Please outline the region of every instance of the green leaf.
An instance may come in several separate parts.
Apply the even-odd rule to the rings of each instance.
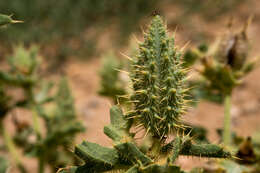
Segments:
[[[117,149],[121,156],[127,160],[134,162],[132,163],[137,163],[141,162],[144,165],[146,165],[152,162],[152,160],[147,156],[140,151],[135,144],[128,142],[120,144],[119,144],[114,147]]]
[[[128,131],[130,127],[129,123],[130,122],[126,120],[121,109],[117,106],[112,106],[110,110],[110,125],[104,127],[104,133],[113,140],[117,143],[118,142],[123,139],[131,139],[130,135]]]
[[[109,169],[113,167],[118,161],[119,157],[117,150],[113,149],[114,148],[109,148],[98,145],[99,144],[83,141],[85,142],[83,142],[75,147],[75,154],[85,161],[86,165],[87,166],[92,167],[96,167],[96,168],[100,167],[103,169]]]
[[[202,157],[206,157],[223,158],[230,158],[232,154],[226,151],[221,147],[217,145],[213,144],[190,144],[192,143],[188,144],[189,145],[184,144],[182,149],[180,153],[182,155],[186,155]]]
[[[8,162],[4,157],[0,156],[0,173],[7,173],[7,171],[9,163]]]

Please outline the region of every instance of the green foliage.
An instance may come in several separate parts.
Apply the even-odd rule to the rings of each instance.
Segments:
[[[7,84],[15,86],[23,87],[23,88],[27,87],[28,88],[34,85],[36,79],[34,74],[37,68],[36,54],[37,50],[34,48],[27,50],[21,45],[20,45],[15,48],[15,52],[13,56],[10,57],[9,61],[10,71],[6,72],[7,71],[0,71],[0,81]]]
[[[14,53],[12,57],[11,55],[9,62],[11,69],[11,71],[17,74],[33,75],[33,73],[37,70],[36,68],[38,63],[37,60],[37,51],[38,53],[37,47],[31,47],[28,51],[23,45],[19,45],[15,47],[14,48]]]
[[[194,64],[195,59],[201,60],[201,64],[202,68],[199,70],[202,78],[192,83],[198,83],[199,86],[198,89],[194,89],[190,92],[196,97],[198,97],[212,101],[216,101],[220,103],[224,102],[225,108],[223,142],[224,140],[225,145],[230,145],[231,137],[231,120],[230,116],[231,100],[232,92],[236,86],[242,83],[242,78],[255,68],[258,60],[257,58],[253,60],[249,61],[249,57],[250,45],[247,34],[247,29],[251,22],[252,17],[250,17],[241,30],[235,33],[232,29],[232,24],[231,22],[227,32],[214,43],[210,45],[208,51],[203,51],[199,49],[195,49],[191,50],[186,53],[186,64]]]
[[[133,62],[130,74],[133,85],[133,92],[129,99],[133,103],[132,114],[125,113],[117,106],[113,106],[110,110],[110,124],[104,127],[104,133],[113,140],[113,148],[104,147],[94,143],[84,142],[76,146],[74,153],[84,161],[84,165],[77,167],[70,167],[59,170],[60,173],[107,172],[148,173],[172,173],[170,172],[182,173],[179,167],[174,165],[175,161],[179,155],[196,156],[201,157],[230,158],[231,154],[218,145],[210,144],[198,144],[194,143],[189,135],[182,135],[177,134],[171,142],[167,143],[166,140],[173,130],[184,128],[180,118],[183,113],[185,102],[183,98],[186,89],[184,83],[185,73],[182,67],[180,55],[174,46],[173,40],[168,37],[162,20],[160,16],[155,16],[149,28],[149,33],[145,34],[145,41],[139,45],[139,53],[137,57]],[[146,137],[149,141],[142,140],[140,146],[134,138],[136,133],[131,133],[131,128],[135,128],[137,125],[142,128],[146,129]]]
[[[105,56],[103,62],[103,66],[101,70],[100,69],[101,85],[99,92],[99,94],[105,96],[109,97],[113,99],[114,103],[117,103],[118,97],[119,96],[126,94],[124,83],[124,81],[120,78],[120,74],[119,69],[123,68],[122,67],[122,63],[117,60],[115,56],[112,53],[107,56]]]
[[[72,153],[68,151],[68,147],[72,145],[76,134],[83,131],[84,129],[81,123],[76,118],[76,114],[74,106],[74,101],[66,79],[65,78],[61,79],[58,85],[56,93],[55,95],[50,94],[53,85],[52,83],[43,81],[38,74],[38,66],[40,65],[37,53],[37,48],[33,47],[29,49],[24,48],[21,44],[15,48],[13,54],[9,60],[9,70],[4,71],[0,71],[1,96],[1,110],[4,114],[3,116],[7,115],[8,112],[16,108],[28,109],[31,113],[33,124],[23,123],[14,118],[14,123],[16,127],[16,132],[13,138],[9,136],[6,137],[10,142],[5,141],[5,145],[16,155],[16,147],[20,147],[26,155],[37,158],[39,162],[39,172],[42,173],[46,165],[50,166],[53,172],[56,172],[58,167],[68,164],[74,163],[75,159],[73,157]],[[23,99],[11,98],[5,95],[6,89],[12,85],[12,89],[20,88],[23,92]],[[44,123],[44,128],[39,124],[40,118]],[[22,162],[19,160],[18,166],[22,166]],[[36,138],[36,140],[31,140],[31,138]],[[4,127],[3,123],[0,128]],[[14,156],[18,160],[18,156]],[[26,171],[24,168],[22,172]],[[11,103],[9,104],[8,99]]]
[[[33,148],[32,148],[31,152],[35,152],[37,158],[42,158],[43,162],[45,162],[51,166],[54,172],[57,168],[69,163],[73,163],[73,159],[72,155],[70,151],[68,151],[68,147],[72,145],[76,134],[80,132],[84,131],[82,124],[76,120],[76,116],[74,108],[74,102],[71,96],[66,79],[61,79],[59,84],[57,93],[54,100],[56,107],[54,111],[49,113],[44,112],[44,110],[39,107],[36,109],[41,109],[40,112],[46,122],[46,128],[47,132],[45,137],[40,137],[36,144],[33,144]],[[59,151],[59,154],[56,154],[55,151]]]
[[[153,153],[154,145],[145,153],[140,150],[133,137],[135,137],[129,131],[129,120],[126,119],[119,107],[113,106],[110,111],[111,124],[108,126],[104,127],[104,133],[114,141],[114,147],[112,148],[103,147],[97,144],[83,141],[85,142],[76,146],[74,151],[76,155],[85,161],[84,165],[77,168],[73,167],[60,170],[62,172],[101,172],[112,170],[119,170],[131,172],[131,171],[144,172],[150,172],[159,171],[163,173],[169,173],[173,170],[180,170],[177,166],[172,165],[179,155],[184,155],[204,157],[208,157],[227,158],[232,157],[230,153],[225,151],[217,145],[211,144],[194,144],[189,136],[181,137],[177,137],[171,142],[165,145],[162,143],[157,143],[159,146],[157,153]],[[161,157],[166,157],[167,162],[161,164]],[[115,129],[115,131],[107,130],[107,127]],[[113,136],[120,136],[116,138]]]
[[[199,45],[196,49],[193,49],[187,50],[183,56],[183,61],[184,61],[183,63],[184,67],[189,67],[193,65],[198,61],[201,56],[208,51],[208,47],[207,44],[203,44]]]
[[[200,69],[200,74],[205,78],[194,81],[190,83],[195,83],[198,85],[198,89],[192,90],[193,94],[199,98],[204,98],[211,101],[215,101],[221,103],[224,101],[224,97],[231,94],[233,89],[241,83],[244,76],[254,69],[257,63],[257,59],[249,60],[250,58],[248,57],[250,49],[250,45],[247,34],[247,29],[251,21],[250,17],[247,22],[244,26],[241,31],[237,32],[232,31],[231,28],[221,37],[217,39],[215,43],[211,44],[207,51],[202,51],[198,48],[199,49],[192,49],[186,52],[185,57],[186,62],[187,66],[195,64],[196,60],[201,61],[202,69]]]
[[[217,81],[215,88],[219,89],[224,93],[230,93],[235,86],[240,83],[238,81],[253,69],[250,67],[251,70],[244,70],[253,64],[257,62],[248,62],[249,57],[248,56],[250,50],[249,47],[249,43],[246,31],[248,25],[250,21],[248,21],[242,31],[235,33],[227,33],[229,34],[222,37],[217,45],[216,52],[213,52],[213,56],[218,64],[217,65],[209,64],[209,62],[205,62],[205,68],[203,73],[208,80],[209,78],[205,73],[213,68],[215,72],[214,74],[220,78],[223,77],[223,82]],[[233,43],[231,46],[229,44],[230,42]],[[222,89],[225,85],[226,89]],[[222,76],[225,75],[226,77]],[[210,82],[213,83],[214,81]]]
[[[58,90],[57,92],[55,101],[57,105],[56,111],[57,116],[63,116],[63,118],[70,118],[75,116],[75,115],[74,100],[71,94],[71,92],[69,88],[67,79],[65,78],[63,78],[59,83]]]
[[[8,168],[9,163],[8,163],[7,159],[1,156],[0,157],[0,173],[6,173]]]

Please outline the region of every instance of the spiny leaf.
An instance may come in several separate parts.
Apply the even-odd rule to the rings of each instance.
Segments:
[[[0,14],[0,27],[6,25],[14,23],[22,23],[22,21],[14,20],[13,21],[12,16],[9,15],[8,17],[8,15]]]
[[[123,139],[129,139],[131,138],[129,132],[129,130],[130,126],[129,121],[126,120],[121,109],[117,106],[114,106],[110,108],[110,120],[111,124],[107,126],[104,127],[104,133],[113,140],[117,143],[121,141]]]
[[[117,150],[111,148],[103,147],[97,144],[85,141],[80,144],[76,146],[75,150],[75,154],[85,161],[86,165],[90,166],[89,167],[93,166],[98,167],[105,167],[106,169],[110,169],[118,162],[119,156]]]
[[[152,161],[149,157],[144,154],[137,148],[135,144],[128,142],[126,143],[124,143],[116,145],[115,148],[117,149],[121,156],[122,157],[134,163],[138,163],[139,160],[143,165],[146,165],[152,162]]]

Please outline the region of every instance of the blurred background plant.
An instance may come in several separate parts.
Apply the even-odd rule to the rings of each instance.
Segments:
[[[225,107],[225,111],[223,137],[223,141],[226,146],[231,145],[231,117],[230,113],[231,107],[231,100],[232,92],[238,85],[242,83],[242,78],[254,69],[259,62],[258,61],[259,58],[249,58],[250,46],[247,34],[247,30],[251,22],[252,18],[249,18],[242,28],[238,31],[233,31],[231,27],[232,27],[232,20],[228,27],[228,31],[215,41],[216,42],[209,46],[200,46],[197,48],[187,51],[183,58],[186,60],[185,66],[190,66],[196,63],[197,60],[201,62],[201,67],[198,67],[198,70],[202,77],[196,81],[191,81],[191,84],[197,83],[198,87],[193,90],[194,95],[198,96],[198,99],[206,99],[212,101],[219,101],[219,103],[224,103]],[[218,100],[212,100],[218,98]]]
[[[0,114],[1,112],[0,122],[1,136],[4,142],[1,148],[2,152],[10,154],[10,161],[14,161],[19,170],[24,173],[27,172],[23,159],[18,151],[22,149],[24,155],[34,157],[38,160],[38,172],[43,173],[47,165],[49,166],[52,172],[56,172],[58,167],[63,165],[75,163],[75,160],[68,148],[74,143],[74,137],[80,132],[84,131],[84,127],[76,118],[76,114],[74,106],[74,101],[71,95],[67,80],[65,78],[61,79],[56,90],[56,94],[52,94],[52,83],[41,79],[39,75],[39,70],[40,60],[37,52],[38,48],[35,46],[28,48],[26,48],[21,44],[14,47],[14,54],[8,58],[9,69],[3,70],[0,71],[0,106]],[[21,121],[22,114],[14,114],[16,109],[25,110],[29,110],[32,122],[24,120]],[[8,126],[4,123],[8,115],[12,116],[12,120],[15,127],[15,134],[11,133],[7,130]],[[1,161],[1,171],[7,168],[7,161]],[[22,94],[17,94],[19,88],[22,92]],[[14,93],[12,96],[9,94]],[[12,23],[11,19],[9,23]]]
[[[98,92],[99,94],[103,96],[110,97],[116,105],[120,96],[127,94],[126,93],[126,91],[127,81],[124,81],[121,74],[120,70],[124,69],[123,68],[123,62],[122,62],[118,59],[117,58],[115,54],[111,52],[108,52],[103,58],[103,64],[102,68],[99,73],[101,79],[100,80],[100,89]]]
[[[231,101],[233,90],[243,83],[243,79],[247,75],[259,65],[259,57],[249,57],[251,47],[247,32],[248,28],[251,25],[252,15],[240,29],[232,29],[233,22],[232,18],[228,24],[227,32],[218,37],[215,42],[209,45],[202,44],[198,47],[187,50],[184,56],[185,61],[184,66],[197,69],[199,75],[189,82],[191,86],[195,85],[190,94],[194,98],[198,100],[206,100],[224,105],[224,114],[223,129],[218,129],[218,133],[224,145],[233,150],[237,158],[236,162],[227,161],[218,162],[216,166],[217,168],[221,167],[229,172],[235,171],[233,167],[237,167],[239,172],[254,172],[258,170],[259,159],[260,157],[259,152],[259,140],[255,137],[251,138],[251,137],[244,138],[236,134],[232,129],[231,109],[232,103]]]

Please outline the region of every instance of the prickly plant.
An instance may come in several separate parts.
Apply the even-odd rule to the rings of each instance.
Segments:
[[[59,170],[60,173],[70,173],[75,172],[79,173],[87,172],[91,173],[98,172],[115,172],[140,173],[147,173],[154,172],[161,173],[182,172],[179,167],[174,164],[179,155],[206,157],[226,158],[231,157],[231,154],[218,145],[210,144],[195,144],[189,136],[176,133],[175,138],[169,142],[165,141],[172,133],[184,128],[181,119],[185,109],[185,103],[184,96],[186,89],[184,84],[185,78],[185,71],[182,67],[181,62],[181,56],[174,44],[174,38],[170,39],[160,16],[155,16],[152,21],[146,34],[144,42],[139,44],[139,52],[136,58],[133,58],[132,67],[130,74],[132,81],[133,92],[130,96],[130,100],[133,104],[132,111],[125,113],[117,106],[113,106],[110,110],[110,124],[104,127],[104,132],[109,138],[113,140],[113,148],[104,147],[98,144],[85,141],[75,147],[74,153],[84,161],[84,165],[77,167],[70,167]],[[146,131],[145,138],[139,146],[134,138],[136,133],[132,132],[131,128],[138,128],[143,127]]]
[[[10,24],[19,23],[21,23],[23,21],[13,20],[11,15],[8,15],[0,14],[0,27],[3,26]]]
[[[68,147],[69,147],[73,144],[76,134],[85,130],[80,122],[76,118],[76,114],[74,106],[74,102],[66,79],[64,78],[59,81],[57,92],[53,99],[53,104],[55,105],[55,109],[49,113],[43,106],[37,105],[36,109],[38,110],[39,115],[43,117],[45,121],[46,127],[46,134],[43,138],[43,133],[39,134],[39,141],[33,144],[29,144],[32,146],[29,152],[35,152],[36,156],[39,160],[39,172],[43,172],[46,165],[49,165],[52,169],[53,172],[55,172],[57,168],[69,163],[73,163],[74,161],[71,152],[68,151]],[[55,153],[58,149],[59,154]]]
[[[130,97],[132,102],[134,103],[134,108],[132,112],[128,114],[128,118],[133,118],[140,126],[140,124],[146,128],[147,132],[149,132],[156,138],[162,139],[170,133],[181,127],[180,116],[185,112],[185,102],[184,95],[187,90],[184,88],[185,70],[181,68],[180,53],[175,47],[174,38],[169,38],[160,17],[155,17],[149,29],[149,32],[145,34],[145,41],[139,45],[140,52],[136,59],[133,60],[133,68],[130,76],[133,84],[133,92]]]
[[[14,82],[17,78],[12,76],[9,74],[2,71],[0,71],[0,121],[0,134],[3,139],[4,143],[4,144],[3,148],[1,145],[1,149],[6,150],[8,150],[10,154],[13,158],[14,162],[17,166],[20,171],[20,172],[24,173],[27,171],[26,170],[23,165],[20,157],[19,154],[17,154],[15,146],[5,127],[3,122],[6,116],[13,106],[10,103],[11,98],[7,95],[5,83],[6,85],[6,82]],[[0,27],[4,27],[10,24],[17,23],[21,22],[22,21],[17,21],[12,19],[11,16],[0,14]],[[8,161],[1,157],[0,159],[1,165],[0,163],[1,168],[0,172],[4,172],[8,170],[8,165],[9,167]]]
[[[249,60],[250,43],[247,34],[247,29],[251,21],[250,17],[242,29],[237,32],[232,31],[230,25],[228,31],[213,44],[209,47],[208,51],[202,51],[195,49],[187,54],[186,55],[190,54],[189,58],[190,57],[195,57],[201,61],[202,68],[199,70],[204,79],[199,82],[201,88],[203,93],[205,93],[200,95],[205,98],[216,98],[217,95],[219,101],[224,101],[225,107],[225,111],[224,130],[223,137],[225,145],[230,145],[231,136],[230,127],[230,116],[231,98],[232,92],[236,86],[242,83],[242,78],[248,73],[254,69],[257,63],[257,59]]]
[[[38,159],[38,172],[43,173],[47,165],[51,167],[52,172],[56,172],[57,167],[63,166],[68,163],[72,164],[75,160],[72,156],[71,152],[68,151],[68,147],[72,145],[76,135],[84,130],[84,128],[80,122],[76,120],[76,114],[74,106],[74,101],[66,79],[65,78],[60,81],[58,85],[57,93],[55,95],[51,95],[52,83],[41,80],[38,72],[38,68],[40,64],[39,58],[36,47],[32,47],[28,49],[21,45],[15,47],[13,55],[9,59],[9,70],[0,70],[0,92],[1,100],[0,98],[1,111],[4,115],[1,114],[1,131],[5,140],[5,145],[8,150],[16,161],[16,165],[19,167],[21,172],[26,172],[26,170],[22,163],[21,159],[17,153],[16,147],[21,148],[25,153]],[[16,127],[16,132],[12,138],[4,128],[2,121],[8,113],[10,113],[14,108],[26,109],[30,112],[33,120],[33,124],[19,122],[15,117],[13,121]],[[23,93],[21,98],[11,98],[6,95],[8,86],[10,90],[19,88]],[[39,123],[40,119],[44,122],[44,128],[41,128]],[[31,140],[31,138],[36,138],[36,140]]]
[[[9,63],[11,68],[11,72],[14,73],[24,75],[28,75],[26,76],[32,75],[36,72],[38,65],[37,53],[38,51],[36,46],[32,46],[29,50],[25,49],[23,45],[21,44],[19,45],[14,47],[14,53],[9,59]]]
[[[117,103],[118,99],[118,96],[127,94],[126,93],[125,87],[124,85],[124,81],[120,78],[120,74],[119,69],[121,69],[122,65],[122,63],[118,60],[117,59],[114,54],[110,53],[104,57],[103,66],[99,73],[101,78],[101,86],[99,92],[100,95],[109,97],[113,99],[114,103]]]

